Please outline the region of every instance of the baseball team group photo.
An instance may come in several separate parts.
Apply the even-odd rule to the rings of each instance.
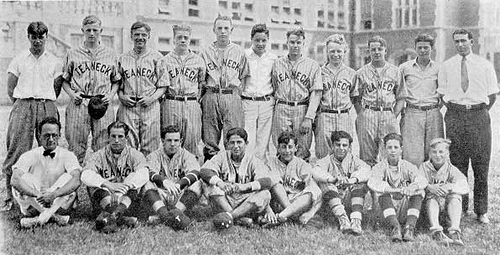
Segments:
[[[417,33],[411,43],[415,57],[397,65],[388,61],[391,43],[382,35],[369,35],[363,45],[368,57],[360,68],[348,66],[352,37],[333,32],[320,42],[325,56],[324,62],[308,57],[308,30],[299,24],[291,24],[279,35],[287,49],[281,56],[271,51],[269,23],[255,22],[249,29],[237,26],[234,17],[215,13],[212,29],[204,34],[206,44],[194,50],[191,42],[195,23],[181,21],[164,23],[161,28],[171,34],[172,49],[165,54],[152,46],[151,37],[154,27],[145,19],[130,20],[124,33],[131,46],[120,53],[103,43],[104,19],[95,14],[81,15],[82,42],[67,50],[62,58],[56,56],[45,47],[53,28],[43,20],[33,20],[22,30],[29,46],[15,55],[8,65],[1,90],[8,95],[9,102],[0,107],[2,176],[0,206],[2,254],[460,254],[497,254],[500,250],[499,206],[500,202],[499,150],[500,110],[495,102],[500,89],[494,64],[490,59],[473,52],[479,36],[467,26],[455,27],[443,35],[453,41],[452,55],[442,62],[434,61],[440,36],[424,31]],[[249,47],[234,43],[232,35],[238,30],[248,35]]]

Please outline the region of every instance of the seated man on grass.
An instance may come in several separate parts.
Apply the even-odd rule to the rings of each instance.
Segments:
[[[367,194],[368,188],[366,184],[371,174],[371,167],[360,159],[351,153],[352,144],[353,140],[350,134],[344,131],[333,131],[331,137],[331,143],[333,147],[330,155],[318,160],[313,169],[313,176],[323,193],[323,201],[338,219],[341,231],[345,233],[351,232],[356,235],[360,235],[363,233],[361,225],[363,208],[365,195]],[[346,213],[346,210],[350,212],[350,220]]]
[[[415,165],[401,158],[403,141],[401,135],[394,133],[390,133],[384,137],[383,141],[387,154],[387,158],[378,163],[373,167],[371,176],[368,182],[368,187],[376,193],[383,216],[386,222],[391,228],[391,238],[392,242],[409,241],[414,241],[414,228],[419,216],[422,203],[425,193],[424,189],[426,188],[428,183],[423,172],[418,170]],[[401,224],[404,224],[403,234],[401,234]]]
[[[59,225],[67,225],[71,216],[65,215],[60,215],[56,213],[60,208],[68,210],[72,205],[76,197],[76,191],[80,184],[80,178],[81,168],[75,155],[71,152],[58,146],[61,126],[60,122],[54,117],[47,117],[40,122],[37,131],[39,134],[41,146],[33,149],[23,154],[13,167],[13,174],[11,180],[13,195],[20,208],[21,212],[25,217],[20,220],[21,226],[27,228],[47,223],[51,218]]]
[[[297,138],[293,132],[282,132],[278,138],[278,146],[277,150],[278,156],[270,159],[268,164],[273,175],[279,177],[279,183],[273,186],[271,190],[272,196],[277,203],[281,210],[279,213],[275,214],[271,207],[268,208],[265,217],[268,223],[263,227],[271,227],[285,222],[290,219],[298,219],[301,224],[306,224],[315,214],[321,206],[321,191],[313,179],[312,174],[312,168],[310,164],[294,155],[297,151]]]
[[[462,195],[469,194],[469,188],[466,177],[456,167],[452,165],[449,159],[449,148],[451,141],[447,139],[440,138],[436,138],[430,141],[429,161],[424,162],[419,169],[424,172],[429,184],[426,189],[426,195],[425,204],[430,225],[431,237],[439,243],[449,244],[464,245],[460,228],[462,204]],[[439,222],[439,216],[443,211],[449,219],[451,224],[448,230],[448,236],[443,233],[443,228]]]
[[[199,175],[204,182],[204,191],[211,203],[216,205],[221,212],[215,216],[213,222],[216,229],[225,229],[231,227],[234,221],[247,226],[252,224],[254,219],[263,214],[269,204],[271,197],[269,190],[272,186],[269,169],[260,159],[253,155],[246,154],[245,152],[248,141],[248,136],[246,131],[242,128],[237,127],[229,130],[226,135],[225,140],[228,150],[221,151],[203,165]]]

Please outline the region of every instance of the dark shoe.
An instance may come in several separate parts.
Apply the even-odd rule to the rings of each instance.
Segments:
[[[394,242],[401,242],[402,240],[402,236],[400,227],[399,226],[397,227],[393,227],[391,231],[391,241]]]
[[[404,229],[403,234],[403,241],[407,242],[411,242],[414,241],[415,237],[414,236],[414,227],[408,226],[407,225]]]
[[[232,215],[228,212],[221,212],[223,213],[218,213],[218,214],[214,216],[213,223],[214,227],[219,230],[229,229],[233,224],[233,220]]]
[[[138,219],[135,217],[121,216],[123,217],[118,218],[117,223],[118,226],[125,226],[131,228],[135,228],[140,225],[139,224]]]
[[[464,246],[464,243],[462,239],[462,235],[460,231],[456,230],[451,230],[453,231],[449,231],[449,235],[452,241],[453,241],[452,244],[462,246]]]
[[[244,217],[243,217],[236,219],[234,222],[235,225],[237,225],[245,227],[250,228],[254,227],[254,222],[252,218]]]
[[[187,216],[181,210],[176,208],[176,209],[171,210],[169,211],[165,221],[165,224],[169,226],[173,229],[177,231],[181,230],[185,230],[193,221]]]
[[[266,218],[262,218],[262,220],[260,222],[261,226],[266,229],[270,229],[281,225],[285,223],[287,220],[280,217],[278,216],[280,215],[276,215],[277,219],[277,221],[273,223],[274,222],[269,222]]]
[[[450,244],[454,241],[453,240],[449,238],[446,234],[444,234],[442,230],[436,230],[431,232],[431,238],[438,243],[441,244],[449,245]]]
[[[117,222],[116,215],[115,215],[105,211],[100,213],[95,222],[96,228],[99,231],[106,233],[111,233],[116,232],[117,228]]]

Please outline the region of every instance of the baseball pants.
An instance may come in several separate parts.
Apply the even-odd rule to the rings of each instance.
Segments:
[[[357,131],[360,149],[360,158],[368,164],[373,167],[377,162],[378,153],[380,148],[383,143],[383,138],[390,133],[400,133],[400,129],[396,117],[392,111],[376,111],[369,109],[364,109],[358,116],[356,122],[356,129]]]
[[[273,119],[273,124],[272,133],[274,146],[277,148],[278,146],[278,138],[280,134],[284,131],[290,131],[294,132],[297,138],[298,142],[297,146],[298,148],[296,155],[301,158],[307,158],[311,155],[309,149],[311,148],[312,140],[312,130],[305,134],[301,134],[299,131],[307,110],[307,105],[290,106],[285,104],[275,104],[275,113]]]
[[[272,123],[274,108],[274,99],[270,99],[272,100],[264,101],[242,100],[242,104],[245,118],[245,129],[248,134],[248,147],[249,152],[253,153],[262,160],[264,160],[268,151],[269,142],[271,134]]]
[[[225,135],[230,128],[237,127],[244,127],[244,115],[240,96],[236,94],[224,94],[207,92],[202,99],[202,110],[203,114],[202,119],[202,137],[205,144],[205,149],[204,154],[206,155],[205,159],[210,158],[220,151],[219,144],[221,139],[221,135]]]
[[[393,227],[397,227],[404,223],[406,227],[407,226],[414,227],[420,215],[420,211],[424,195],[420,194],[409,196],[404,196],[396,198],[388,193],[386,193],[379,196],[378,200],[381,208],[383,217],[388,221],[389,225]]]
[[[88,113],[87,102],[89,100],[85,99],[81,104],[76,105],[72,99],[66,109],[66,124],[65,135],[68,142],[68,149],[76,155],[80,165],[83,165],[87,149],[88,135],[92,134],[91,148],[95,152],[103,147],[107,144],[108,140],[107,128],[115,119],[114,109],[112,105],[109,106],[104,116],[98,120],[92,119]]]
[[[244,203],[245,201],[256,206],[257,209],[255,211],[258,213],[263,212],[269,204],[271,199],[271,193],[267,190],[263,190],[255,191],[248,193],[234,193],[227,195],[218,187],[210,185],[203,183],[203,191],[206,197],[209,198],[213,196],[225,196],[230,206],[234,209]]]
[[[468,175],[469,159],[471,163],[474,176],[474,186],[473,190],[474,198],[474,212],[479,215],[487,213],[488,209],[488,175],[491,151],[491,122],[489,113],[487,109],[471,110],[462,111],[449,108],[445,114],[446,132],[447,138],[451,140],[450,151],[450,157],[451,163],[455,166],[467,177]],[[469,196],[465,195],[462,201],[462,211],[467,212],[469,204]]]
[[[428,160],[429,146],[431,140],[435,138],[440,138],[444,137],[444,133],[443,118],[442,114],[438,108],[431,109],[426,111],[418,109],[409,108],[405,108],[401,120],[401,132],[403,139],[404,146],[403,147],[403,158],[419,167],[423,162]]]
[[[315,154],[317,159],[323,158],[329,154],[332,150],[333,146],[331,139],[331,134],[335,131],[343,131],[347,132],[352,135],[354,135],[354,132],[351,114],[349,113],[328,113],[322,112],[317,115],[316,121],[315,136]]]
[[[137,104],[135,107],[127,107],[121,104],[117,112],[117,120],[123,121],[125,123],[130,127],[129,137],[130,145],[135,148],[138,149],[146,156],[153,151],[159,148],[160,142],[159,138],[160,136],[160,105],[157,100],[147,107],[143,107]]]
[[[323,193],[323,199],[325,204],[328,205],[331,201],[337,204],[343,205],[342,209],[349,213],[350,213],[350,219],[362,219],[362,213],[364,204],[364,200],[367,193],[369,189],[365,183],[361,184],[356,184],[348,186],[344,188],[337,188],[335,184],[320,183],[319,186]]]

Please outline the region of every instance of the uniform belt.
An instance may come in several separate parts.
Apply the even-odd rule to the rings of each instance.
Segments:
[[[291,106],[306,105],[308,105],[308,101],[302,101],[298,102],[294,101],[289,101],[279,100],[278,98],[277,103],[279,104],[283,104]]]
[[[272,99],[272,95],[268,95],[257,97],[253,97],[243,96],[242,94],[241,98],[245,100],[262,101],[268,101]]]
[[[143,98],[141,97],[131,96],[130,98],[135,101],[137,102],[141,100]]]
[[[337,110],[331,109],[322,109],[324,108],[320,109],[320,112],[327,113],[333,113],[337,114],[348,113],[350,109]]]
[[[411,104],[408,103],[407,106],[408,108],[417,109],[424,111],[426,111],[440,107],[439,106],[439,104],[432,105],[426,106],[419,106]]]
[[[213,87],[207,87],[207,91],[214,93],[227,94],[233,94],[233,89],[224,89]]]
[[[167,95],[166,98],[168,100],[186,101],[193,101],[197,100],[197,97],[195,96],[173,96]]]
[[[393,110],[392,107],[379,107],[367,105],[365,105],[364,108],[369,109],[375,111],[391,111]]]
[[[85,99],[90,99],[96,95],[91,95],[81,94],[80,96]]]
[[[448,109],[451,109],[459,111],[468,111],[479,110],[487,108],[487,106],[485,103],[470,105],[464,105],[452,103],[447,103],[446,105]]]
[[[44,102],[51,101],[53,100],[40,98],[28,97],[30,98],[22,98],[22,100],[30,100]]]

